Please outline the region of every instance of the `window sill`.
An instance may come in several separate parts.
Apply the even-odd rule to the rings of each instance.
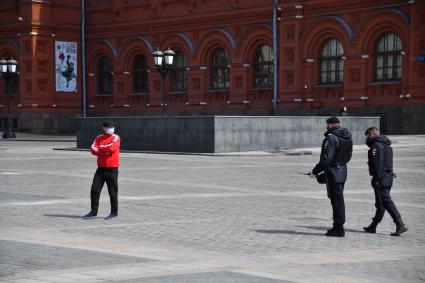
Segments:
[[[186,95],[189,93],[186,91],[171,91],[167,93],[170,95]]]
[[[3,96],[7,96],[14,97],[19,96],[19,93],[6,93],[8,94],[4,93]]]
[[[149,93],[147,92],[143,92],[141,93],[131,93],[128,95],[133,96],[149,96]]]
[[[372,85],[370,86],[377,85],[395,85],[400,84],[403,82],[400,80],[384,80],[382,81],[374,81],[369,83],[368,85]]]
[[[267,91],[271,91],[274,89],[272,88],[254,88],[250,89],[250,91],[257,92]]]
[[[94,96],[99,97],[111,97],[114,95],[112,94],[97,94]]]
[[[320,84],[315,86],[315,88],[334,88],[343,87],[345,86],[341,83],[342,84]]]
[[[211,89],[206,92],[208,93],[228,93],[229,91],[229,89]]]

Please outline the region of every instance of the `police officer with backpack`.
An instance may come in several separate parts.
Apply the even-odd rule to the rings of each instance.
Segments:
[[[343,192],[345,183],[347,176],[347,168],[346,164],[351,160],[353,144],[351,133],[345,128],[341,128],[340,120],[336,117],[332,117],[326,120],[327,125],[327,129],[322,145],[320,159],[319,163],[314,168],[311,173],[318,179],[319,183],[326,183],[328,191],[328,197],[330,198],[333,212],[333,228],[327,231],[326,236],[339,237],[345,237],[345,231],[343,226],[345,222],[345,208]]]
[[[395,236],[399,236],[408,230],[406,226],[403,222],[401,216],[390,195],[390,192],[395,176],[393,172],[393,151],[391,146],[391,142],[386,136],[380,135],[379,129],[375,127],[372,127],[366,130],[365,135],[367,136],[366,143],[370,149],[368,152],[368,160],[369,172],[372,177],[371,183],[375,193],[375,202],[376,212],[371,224],[367,227],[364,227],[364,230],[369,233],[376,233],[376,228],[383,218],[386,209],[396,225],[396,231],[390,235]]]

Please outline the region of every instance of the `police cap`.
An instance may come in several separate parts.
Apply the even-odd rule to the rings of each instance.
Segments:
[[[331,124],[339,124],[340,122],[340,120],[336,117],[335,116],[328,118],[326,121],[326,123]]]
[[[368,128],[365,132],[365,136],[368,136],[370,132],[374,130],[378,130],[378,128],[376,127],[372,127]]]

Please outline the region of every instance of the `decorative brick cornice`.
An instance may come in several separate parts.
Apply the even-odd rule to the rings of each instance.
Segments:
[[[93,35],[99,32],[99,36],[105,36],[105,30],[113,30],[122,35],[140,34],[140,30],[149,31],[149,33],[196,30],[214,27],[214,28],[232,26],[244,24],[272,22],[272,17],[270,9],[256,9],[254,10],[244,11],[203,15],[199,15],[181,18],[181,17],[172,19],[174,24],[170,25],[170,19],[150,20],[146,20],[106,24],[94,25],[88,26],[88,33]],[[192,24],[196,21],[196,25]]]
[[[379,0],[357,1],[330,1],[326,4],[321,3],[319,7],[314,4],[315,1],[303,1],[303,9],[302,9],[304,17],[314,16],[331,15],[352,11],[369,10],[375,8],[383,9],[384,8],[398,7],[404,5],[408,5],[408,1],[396,0]],[[298,0],[289,0],[283,1],[282,8],[282,19],[293,19],[298,13],[298,9],[294,6],[302,2]]]

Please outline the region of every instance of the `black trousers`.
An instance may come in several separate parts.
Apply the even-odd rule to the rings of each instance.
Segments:
[[[345,222],[345,206],[343,192],[345,183],[330,183],[328,184],[329,192],[329,199],[330,197],[333,213],[333,217],[334,225],[343,225]]]
[[[394,221],[397,219],[401,218],[401,216],[390,195],[390,193],[391,187],[379,187],[373,186],[375,194],[375,203],[376,211],[374,219],[378,223],[382,221],[385,211],[385,209],[389,213],[393,220]]]
[[[100,194],[105,182],[106,182],[108,188],[108,192],[110,197],[111,213],[118,214],[118,168],[103,168],[99,167],[96,171],[94,176],[90,194],[91,196],[91,212],[97,214],[98,211]]]

